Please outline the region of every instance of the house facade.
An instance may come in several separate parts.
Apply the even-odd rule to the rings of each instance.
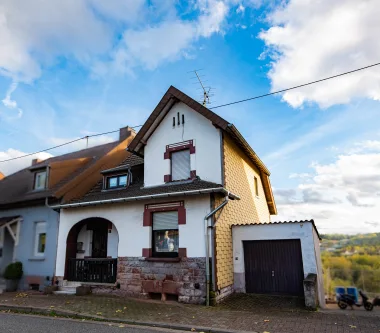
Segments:
[[[119,140],[114,142],[51,158],[44,161],[33,160],[32,165],[2,179],[0,183],[0,276],[10,262],[22,261],[24,274],[19,286],[23,290],[31,288],[41,290],[46,286],[52,284],[55,271],[59,222],[59,211],[52,209],[50,205],[57,204],[66,193],[86,193],[101,177],[96,170],[116,165],[130,154],[125,150],[135,133],[129,127],[121,129]]]
[[[118,167],[101,170],[102,179],[84,196],[68,194],[62,203],[53,207],[60,210],[60,223],[55,275],[63,289],[67,281],[92,283],[94,292],[105,292],[142,297],[153,297],[158,294],[164,299],[173,297],[184,303],[212,303],[234,292],[233,254],[231,225],[235,223],[269,222],[276,209],[269,180],[269,171],[234,126],[175,88],[171,86],[128,147],[128,151],[133,154],[125,159]]]

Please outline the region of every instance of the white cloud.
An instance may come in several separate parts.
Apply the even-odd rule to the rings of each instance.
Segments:
[[[0,4],[0,75],[7,76],[18,82],[31,82],[41,76],[42,69],[54,65],[58,57],[71,58],[98,74],[111,69],[115,71],[130,72],[132,67],[140,65],[149,69],[154,68],[164,60],[173,60],[185,55],[195,41],[202,37],[207,38],[216,33],[222,33],[222,24],[226,17],[229,7],[233,0],[196,0],[188,4],[188,11],[194,13],[194,18],[190,20],[181,19],[177,14],[176,3],[172,1],[158,1],[148,2],[144,0],[127,1],[123,0],[104,1],[100,0],[37,0],[33,1],[23,0],[3,0]],[[123,36],[119,44],[114,42]],[[113,62],[109,65],[110,56]]]
[[[18,116],[16,117],[20,118],[22,116],[23,112],[21,108],[19,108],[16,101],[11,99],[11,96],[13,92],[17,89],[18,83],[16,82],[12,82],[7,92],[5,97],[2,101],[3,105],[6,107],[10,109],[17,109],[18,113]]]
[[[330,233],[335,232],[348,233],[380,231],[380,219],[379,215],[380,207],[380,153],[363,152],[362,154],[351,154],[341,155],[331,164],[321,164],[315,163],[311,165],[313,172],[312,178],[307,178],[307,183],[302,176],[296,189],[275,189],[275,195],[278,205],[279,216],[275,219],[286,220],[315,219],[317,225],[322,233]]]
[[[171,17],[155,25],[149,25],[139,29],[128,29],[124,32],[123,37],[117,49],[113,55],[113,61],[109,67],[115,72],[130,73],[132,68],[139,66],[149,69],[154,69],[165,61],[172,61],[182,57],[188,57],[188,50],[191,49],[192,44],[200,38],[207,38],[216,33],[222,33],[222,25],[225,19],[229,9],[227,1],[207,0],[198,0],[195,4],[194,9],[198,9],[200,14],[195,20],[182,20]],[[101,64],[97,64],[96,72],[99,74],[108,70]]]
[[[236,10],[236,13],[240,14],[238,13],[240,13],[244,14],[245,10],[245,8],[241,3]]]
[[[53,155],[43,152],[45,153],[40,153],[33,155],[21,158],[6,162],[0,162],[0,172],[7,176],[31,165],[32,160],[37,158],[43,160],[52,157]],[[20,157],[29,153],[27,153],[11,148],[6,151],[0,151],[0,161],[2,161],[14,158]]]
[[[264,41],[273,60],[269,77],[272,83],[272,91],[278,90],[315,80],[379,62],[380,56],[380,46],[378,42],[378,32],[380,28],[380,8],[378,0],[354,0],[338,1],[322,0],[318,1],[308,0],[291,0],[277,7],[269,16],[270,28],[260,33],[259,37]],[[380,100],[380,67],[375,67],[360,72],[284,93],[282,98],[293,107],[299,107],[308,102],[316,102],[322,107],[328,107],[335,104],[347,103],[356,98],[363,97],[376,100]]]
[[[356,143],[354,146],[354,148],[350,149],[350,153],[359,153],[365,151],[376,152],[380,152],[380,141],[378,140],[366,140]]]
[[[114,0],[110,1],[98,0],[88,0],[90,4],[94,6],[97,11],[109,18],[114,19],[119,21],[130,22],[136,21],[140,16],[144,15],[143,8],[146,0],[135,0],[131,1],[125,0]]]
[[[64,1],[40,0],[31,1],[23,0],[3,0],[0,4],[0,40],[1,44],[0,61],[0,74],[11,77],[17,81],[29,82],[41,76],[42,66],[54,63],[56,56],[72,57],[85,64],[91,63],[91,58],[107,51],[112,45],[112,34],[110,29],[103,21],[99,19],[95,12],[89,4],[89,0],[68,0]]]

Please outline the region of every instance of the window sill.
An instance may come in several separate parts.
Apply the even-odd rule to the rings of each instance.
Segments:
[[[181,260],[181,258],[179,257],[172,258],[168,257],[167,258],[163,257],[146,257],[145,260],[151,262],[180,262]]]
[[[35,257],[33,258],[29,258],[28,261],[45,261],[45,257],[37,258],[39,257]]]

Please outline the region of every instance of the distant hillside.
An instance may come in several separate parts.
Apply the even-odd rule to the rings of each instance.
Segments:
[[[336,286],[354,286],[367,292],[374,295],[380,293],[380,233],[373,233],[369,234],[346,235],[336,234],[322,235],[321,249],[324,272],[324,280],[326,293],[330,295],[334,295],[334,290]]]
[[[336,254],[344,255],[361,254],[380,255],[380,233],[372,233],[368,234],[347,235],[339,234],[330,234],[322,235],[322,241],[321,248],[322,252],[330,252]]]

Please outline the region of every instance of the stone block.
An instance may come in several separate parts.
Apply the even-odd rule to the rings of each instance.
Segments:
[[[138,294],[142,292],[142,288],[140,284],[140,286],[134,285],[128,285],[126,289],[129,293],[130,292]]]
[[[53,292],[58,290],[58,286],[46,286],[44,289],[43,293],[46,295],[54,294],[53,293]]]
[[[183,303],[190,303],[190,297],[188,296],[182,296],[182,295],[178,297],[178,302]]]
[[[76,288],[76,296],[85,296],[91,294],[91,287],[89,286],[79,286],[77,287]]]
[[[311,273],[309,273],[305,279],[303,283],[304,287],[305,305],[307,309],[312,310],[317,310],[318,304],[317,280],[317,274]]]
[[[128,285],[141,286],[142,280],[140,279],[131,279],[133,280],[128,280],[127,283]]]
[[[142,282],[142,287],[145,293],[162,293],[162,283],[161,281],[145,280],[143,281]]]
[[[181,284],[174,282],[170,281],[166,281],[162,283],[162,292],[166,294],[178,295],[179,294],[179,290],[181,286]]]

